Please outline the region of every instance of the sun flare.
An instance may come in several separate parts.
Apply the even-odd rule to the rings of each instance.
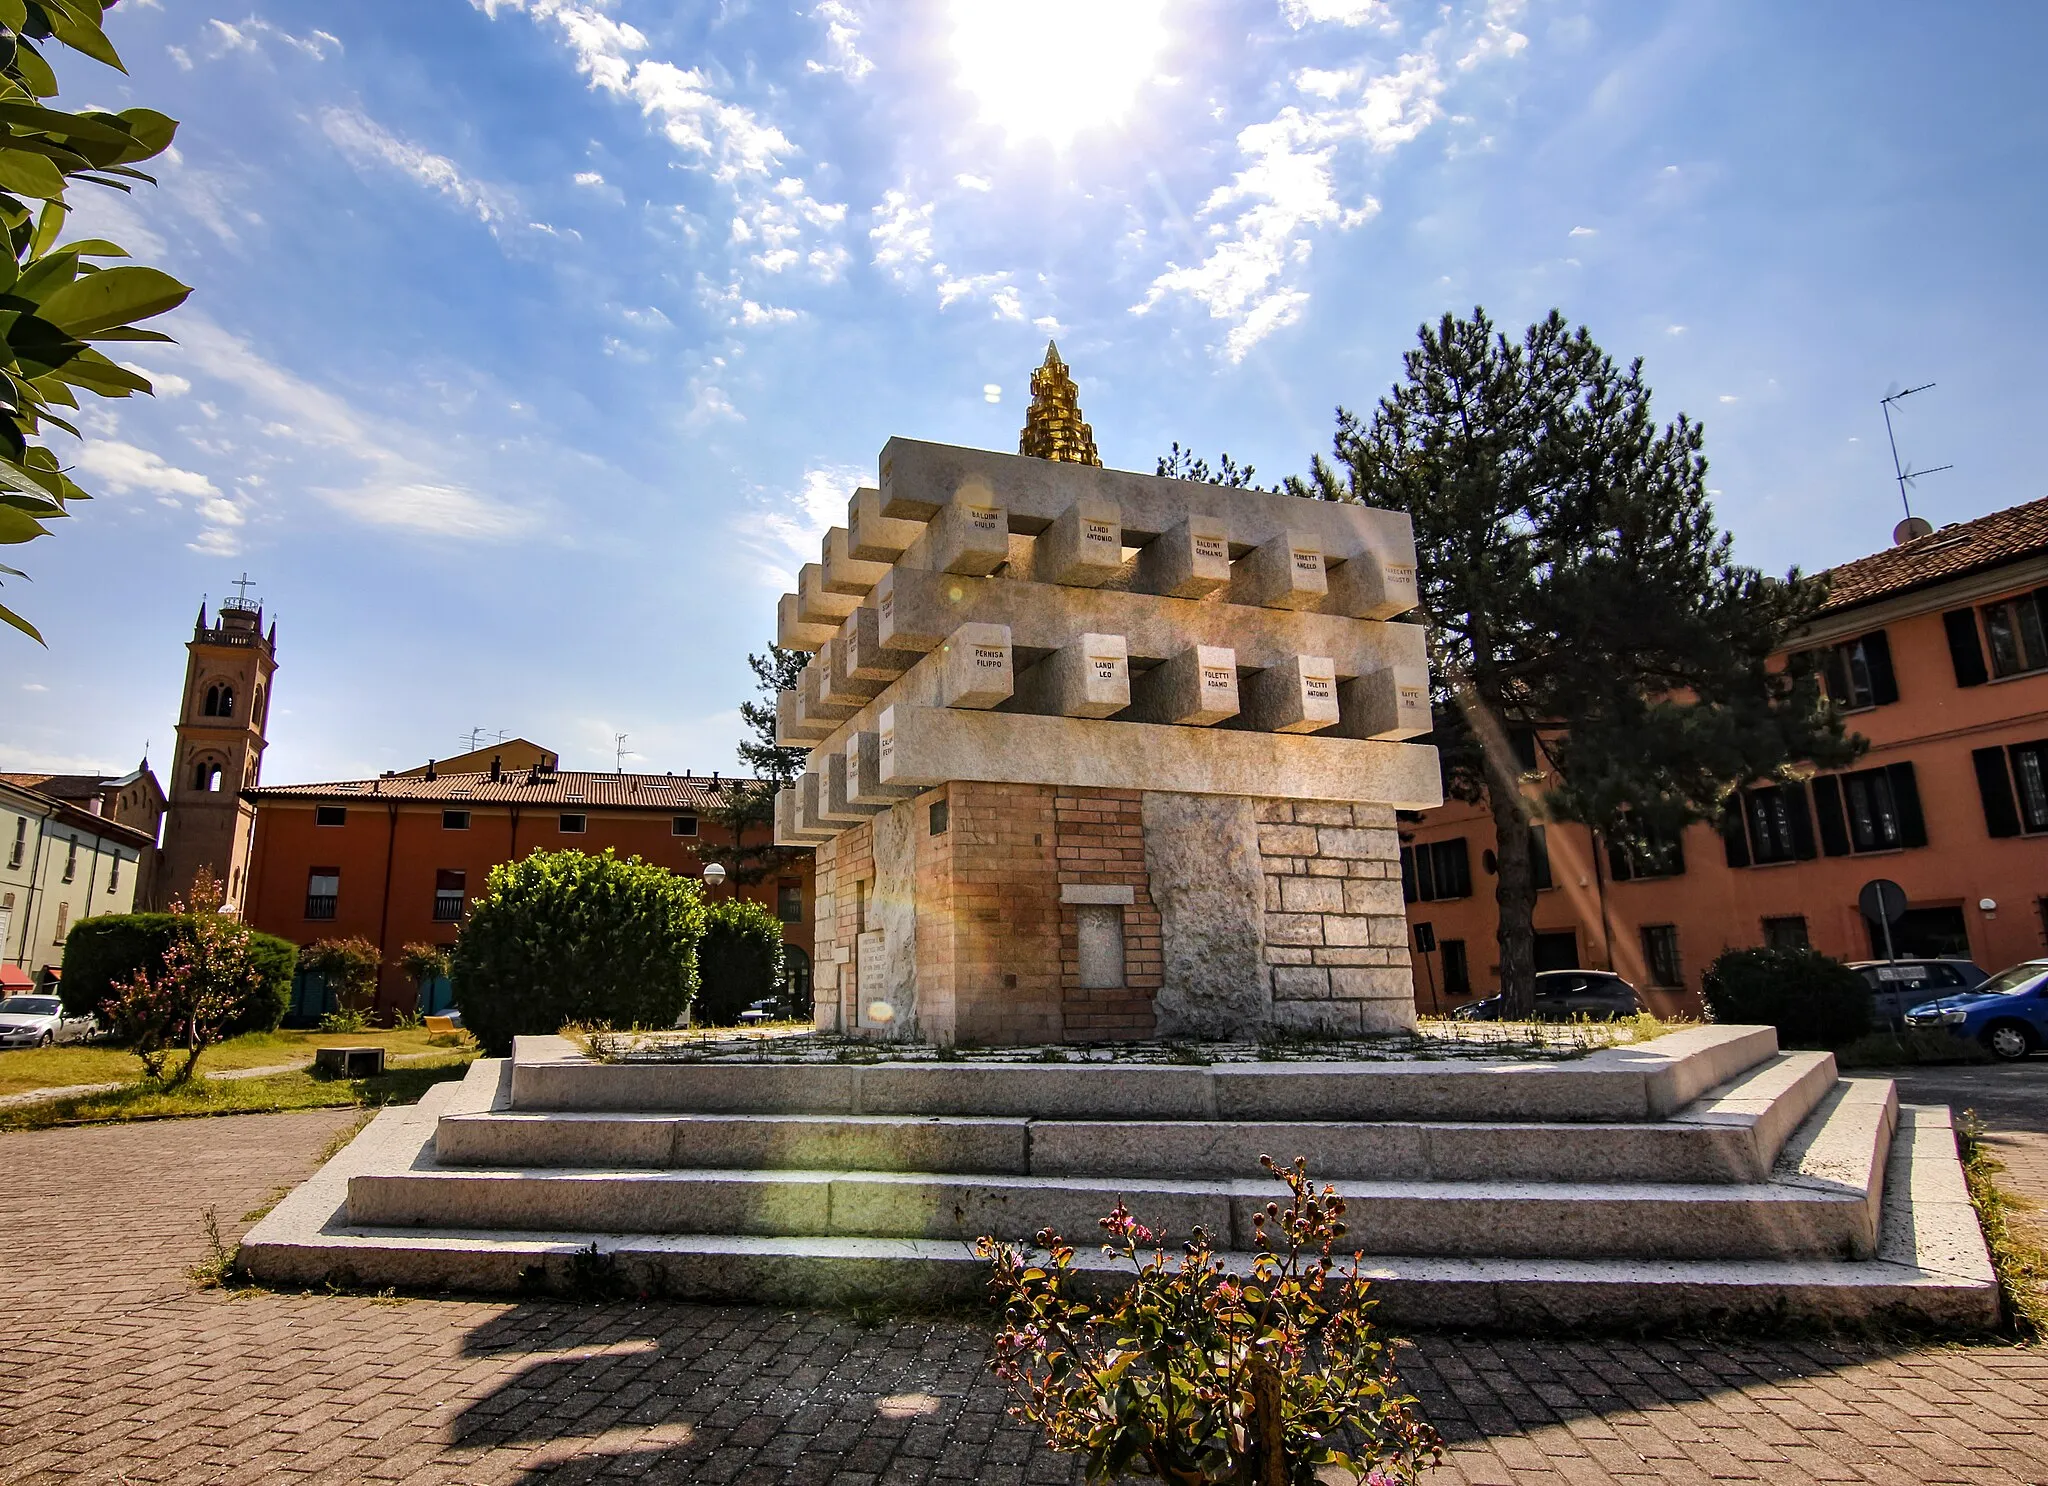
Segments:
[[[1165,0],[953,0],[953,45],[961,85],[975,97],[981,117],[1004,128],[1013,139],[1038,136],[1063,145],[1082,131],[1119,121],[1129,112],[1142,86],[1152,78],[1166,41]]]

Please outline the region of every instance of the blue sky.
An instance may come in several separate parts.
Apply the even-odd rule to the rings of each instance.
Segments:
[[[1558,306],[1620,357],[1644,356],[1660,414],[1703,418],[1718,510],[1746,562],[1815,568],[1882,547],[1899,513],[1877,400],[1893,381],[1940,383],[1903,409],[1902,453],[1956,470],[1923,481],[1915,508],[1940,524],[2040,496],[2044,96],[2030,73],[2048,32],[2040,7],[1506,0],[1432,6],[1392,0],[725,0],[125,1],[109,16],[129,77],[76,60],[64,72],[66,100],[155,106],[184,121],[160,190],[96,199],[79,219],[196,286],[167,347],[136,347],[161,392],[92,412],[76,463],[93,500],[53,538],[14,551],[36,581],[8,590],[50,639],[47,652],[0,638],[0,766],[118,767],[168,750],[192,612],[246,569],[281,624],[268,783],[354,776],[454,753],[474,725],[555,745],[570,766],[609,767],[621,731],[637,768],[732,769],[747,654],[772,636],[774,597],[892,434],[1014,449],[1028,375],[1051,332],[1074,367],[1106,463],[1145,471],[1174,438],[1285,474],[1328,445],[1333,405],[1369,406],[1392,381],[1420,320],[1478,303],[1513,327]]]

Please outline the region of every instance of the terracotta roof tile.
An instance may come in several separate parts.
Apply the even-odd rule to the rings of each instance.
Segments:
[[[727,800],[727,788],[713,790],[711,780],[702,777],[567,771],[537,774],[518,769],[493,782],[487,772],[438,775],[435,779],[397,775],[375,779],[257,787],[243,793],[255,799],[312,799],[334,802],[354,797],[443,803],[448,805],[505,803],[659,810],[705,811]],[[723,786],[750,781],[723,780]]]
[[[1829,570],[1830,595],[1822,613],[1848,609],[2048,551],[2048,497],[1955,525]]]

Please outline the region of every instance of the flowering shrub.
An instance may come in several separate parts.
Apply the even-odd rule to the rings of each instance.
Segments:
[[[1396,1486],[1442,1456],[1435,1432],[1414,1415],[1369,1316],[1372,1305],[1355,1255],[1346,1269],[1333,1262],[1332,1250],[1344,1233],[1344,1202],[1329,1185],[1318,1191],[1299,1157],[1290,1170],[1262,1156],[1261,1166],[1289,1187],[1290,1201],[1257,1214],[1250,1274],[1233,1273],[1204,1230],[1196,1228],[1177,1259],[1119,1203],[1101,1223],[1109,1239],[1103,1252],[1131,1269],[1132,1284],[1105,1307],[1078,1298],[1073,1247],[1048,1229],[1037,1236],[1038,1252],[982,1238],[977,1251],[991,1262],[991,1290],[1004,1309],[991,1367],[1019,1400],[1011,1414],[1043,1429],[1052,1448],[1084,1454],[1090,1481],[1137,1471],[1180,1486],[1317,1486],[1319,1468],[1333,1467],[1374,1486]]]
[[[137,969],[129,978],[116,982],[100,1010],[120,1040],[128,1043],[142,1062],[148,1077],[174,1087],[189,1080],[203,1051],[223,1038],[236,1014],[262,990],[267,973],[251,953],[252,931],[239,920],[220,913],[222,895],[217,880],[203,868],[193,884],[188,933],[173,937],[157,967]],[[172,1060],[181,1051],[183,1063],[166,1077]],[[186,908],[174,902],[171,911],[182,915]]]

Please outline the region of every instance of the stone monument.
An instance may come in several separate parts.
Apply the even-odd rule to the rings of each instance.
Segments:
[[[1066,366],[1049,346],[1016,456],[895,438],[881,450],[878,486],[860,489],[779,607],[778,644],[811,653],[797,687],[778,698],[779,741],[811,749],[807,771],[777,798],[777,843],[817,849],[816,1018],[821,1029],[882,1038],[992,1044],[1149,1038],[1247,1038],[1269,1030],[1357,1033],[1412,1027],[1414,1006],[1394,812],[1442,803],[1436,751],[1409,741],[1430,726],[1424,630],[1398,619],[1416,605],[1414,544],[1407,516],[1357,505],[1103,469]]]

